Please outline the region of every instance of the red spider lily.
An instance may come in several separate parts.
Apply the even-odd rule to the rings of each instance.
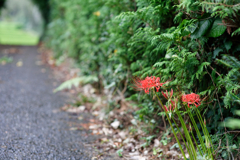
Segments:
[[[193,104],[197,107],[201,104],[201,100],[199,95],[194,93],[190,93],[192,94],[185,94],[182,96],[182,100],[183,102],[187,102],[189,109],[190,108],[191,108],[189,105]]]
[[[170,112],[174,110],[175,108],[176,107],[172,107],[171,103],[168,108],[165,104],[164,107],[166,112],[169,112],[170,110]]]
[[[170,110],[170,112],[173,111],[175,110],[173,109],[175,109],[177,105],[177,101],[178,101],[176,98],[174,102],[172,99],[169,105],[169,109],[166,105],[164,105],[165,111],[169,112]]]
[[[173,93],[173,89],[171,89],[171,92],[169,97],[167,89],[165,94],[162,90],[162,92],[163,96],[167,99],[170,99],[172,97]]]
[[[132,81],[134,81],[134,88],[137,90],[144,90],[145,92],[145,93],[149,94],[149,91],[150,89],[155,87],[157,91],[158,92],[160,88],[164,83],[160,83],[160,79],[159,77],[151,76],[152,77],[147,77],[143,80],[139,79],[140,78],[136,78]]]
[[[168,108],[165,104],[164,107],[166,112],[167,112],[171,111],[171,107],[172,107],[170,103],[169,107],[169,111]]]

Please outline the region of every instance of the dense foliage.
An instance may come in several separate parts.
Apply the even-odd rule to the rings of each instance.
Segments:
[[[49,20],[50,12],[50,7],[49,0],[32,0],[38,7],[41,13],[44,20],[45,24],[48,24]]]
[[[99,84],[99,89],[107,88],[113,94],[123,93],[127,98],[139,101],[139,109],[136,114],[139,119],[146,122],[151,122],[152,127],[161,124],[161,118],[157,115],[162,113],[159,109],[158,104],[153,103],[149,95],[138,96],[134,91],[128,88],[126,92],[126,87],[131,81],[133,75],[143,78],[150,75],[161,77],[161,82],[170,81],[162,87],[169,89],[168,86],[174,86],[173,89],[187,93],[196,92],[205,97],[204,105],[200,106],[202,113],[207,119],[208,129],[213,136],[213,140],[214,144],[218,145],[219,139],[223,139],[220,145],[231,146],[221,149],[222,157],[226,158],[230,153],[237,154],[237,150],[233,150],[239,147],[240,139],[234,134],[221,134],[228,131],[218,123],[230,117],[235,117],[235,110],[239,109],[240,96],[239,91],[240,87],[239,83],[240,77],[240,62],[239,58],[240,48],[240,39],[239,35],[240,31],[240,1],[229,0],[225,1],[221,0],[217,2],[213,1],[173,0],[166,1],[162,0],[77,0],[73,1],[63,0],[49,0],[52,6],[51,21],[46,40],[51,48],[55,51],[57,57],[68,55],[76,59],[82,72],[81,75],[89,76],[97,76]]]
[[[6,0],[0,0],[0,9],[4,7]]]

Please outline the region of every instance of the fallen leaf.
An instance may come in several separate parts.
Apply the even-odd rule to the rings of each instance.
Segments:
[[[137,123],[136,119],[132,119],[131,122],[133,125],[137,125]]]
[[[146,150],[142,153],[145,155],[148,155],[148,150]]]
[[[101,139],[100,138],[100,142],[103,143],[110,141],[105,137]]]
[[[167,150],[166,155],[177,156],[179,155],[179,153],[175,151],[168,151]]]
[[[74,127],[70,128],[70,130],[82,130],[82,129],[77,127]]]
[[[22,61],[18,61],[16,64],[17,67],[21,67],[23,64],[23,62]]]
[[[117,129],[119,127],[120,123],[117,119],[116,122],[115,120],[112,124],[111,122],[111,126],[115,129]]]
[[[103,129],[102,127],[102,131],[103,131],[105,135],[109,135],[112,134],[113,131],[109,129],[104,127]]]
[[[80,125],[85,129],[89,129],[89,126],[92,124],[86,123],[81,123]]]
[[[96,130],[93,130],[92,133],[96,135],[96,134],[100,133]]]
[[[99,134],[103,134],[103,131],[101,130],[99,130]]]
[[[154,139],[154,147],[158,147],[160,145],[160,141],[158,139]]]
[[[86,107],[84,106],[80,106],[78,107],[74,107],[67,109],[67,112],[72,113],[79,113],[85,110]]]
[[[78,120],[82,120],[83,118],[84,117],[80,116],[79,115]]]
[[[124,140],[123,143],[126,144],[130,142],[130,138],[128,138]]]
[[[91,130],[99,128],[99,125],[91,125],[90,124],[89,129],[91,129]]]
[[[130,153],[129,152],[130,159],[133,160],[146,160],[146,158],[139,155],[141,154],[137,151],[138,152]]]
[[[118,133],[121,138],[124,139],[126,138],[127,132],[122,131]]]
[[[98,121],[95,119],[89,119],[89,122],[96,123]]]
[[[91,113],[95,116],[98,116],[99,114],[99,112],[97,111],[95,111]]]
[[[114,142],[114,144],[116,147],[120,147],[121,145],[121,143],[119,142]]]

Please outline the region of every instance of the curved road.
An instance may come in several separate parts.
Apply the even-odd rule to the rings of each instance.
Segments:
[[[36,65],[37,57],[37,47],[19,47],[20,52],[15,54],[8,54],[14,61],[5,65],[0,65],[0,160],[22,159],[31,160],[44,160],[42,159],[59,160],[92,159],[93,155],[91,149],[83,146],[83,143],[93,140],[88,136],[87,131],[71,131],[68,123],[72,119],[65,113],[59,111],[59,108],[63,106],[66,99],[67,98],[59,93],[53,95],[53,79],[48,77],[51,75],[46,67]],[[0,48],[0,57],[3,57],[3,47]],[[44,73],[40,71],[43,69],[47,71]]]

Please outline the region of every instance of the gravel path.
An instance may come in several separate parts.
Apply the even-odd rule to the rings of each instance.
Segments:
[[[53,95],[53,79],[48,77],[51,75],[47,68],[43,66],[36,65],[37,57],[37,47],[20,47],[20,53],[12,54],[7,55],[13,58],[13,62],[4,65],[0,65],[0,160],[23,159],[39,160],[46,159],[56,160],[77,159],[92,159],[91,149],[83,146],[83,143],[93,140],[88,135],[87,131],[73,131],[69,130],[70,126],[68,124],[71,119],[67,113],[61,112],[58,109],[64,105],[64,102],[67,98],[59,93]],[[0,57],[4,56],[1,48],[0,53]]]

